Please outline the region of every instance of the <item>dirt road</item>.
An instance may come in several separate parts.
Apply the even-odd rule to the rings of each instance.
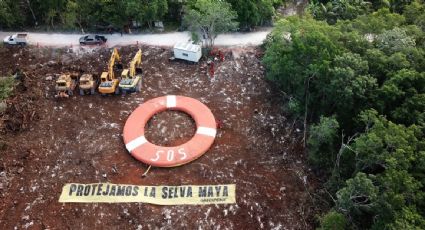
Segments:
[[[133,45],[139,42],[147,45],[164,46],[172,46],[178,42],[184,42],[190,40],[190,34],[187,32],[175,32],[171,33],[151,34],[126,35],[121,36],[120,34],[104,34],[108,40],[105,46],[112,47],[116,46]],[[215,45],[224,46],[253,45],[253,46],[260,45],[266,37],[269,32],[271,32],[271,28],[265,28],[260,31],[247,33],[232,33],[219,35],[215,41]],[[77,46],[79,45],[79,38],[84,35],[80,34],[69,34],[47,33],[29,33],[29,44],[33,45],[48,46],[52,47]],[[17,32],[0,32],[0,39],[13,34]]]

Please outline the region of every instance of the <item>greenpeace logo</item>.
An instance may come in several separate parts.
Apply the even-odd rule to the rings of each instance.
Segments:
[[[202,199],[199,201],[204,202],[213,203],[222,202],[226,201],[226,198],[205,198],[207,199]]]

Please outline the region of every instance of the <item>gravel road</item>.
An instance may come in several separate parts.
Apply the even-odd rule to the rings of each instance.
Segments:
[[[190,40],[190,32],[173,32],[171,33],[149,34],[143,34],[131,35],[125,34],[122,36],[119,34],[104,34],[108,40],[106,46],[110,47],[136,44],[138,42],[148,45],[161,46],[172,46],[176,43]],[[271,32],[272,28],[265,28],[260,31],[245,33],[231,33],[219,35],[215,41],[215,45],[222,46],[241,46],[250,45],[255,46],[260,45],[269,33]],[[34,33],[30,32],[28,37],[30,45],[36,45],[54,47],[61,47],[73,45],[79,45],[78,41],[82,34],[72,34],[50,33]],[[4,38],[17,32],[0,32],[0,38]]]

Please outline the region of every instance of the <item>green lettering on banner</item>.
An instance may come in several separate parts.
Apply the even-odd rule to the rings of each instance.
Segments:
[[[84,189],[84,196],[89,196],[90,192],[91,185],[90,187],[90,185],[86,185]]]
[[[226,186],[224,186],[223,193],[223,197],[228,197],[229,196],[228,193],[228,187]]]
[[[192,187],[190,186],[189,185],[187,193],[187,197],[192,197]]]
[[[168,189],[165,185],[162,189],[162,196],[160,196],[164,199],[166,199],[168,195],[167,196],[168,192]]]
[[[84,187],[83,185],[78,185],[77,192],[77,196],[82,196],[83,191]]]
[[[154,188],[153,186],[151,189],[150,197],[151,197],[155,198],[156,190],[155,186]]]
[[[213,194],[213,188],[214,187],[210,186],[208,188],[208,195],[206,196],[211,197],[215,196]]]
[[[109,194],[109,190],[110,186],[109,184],[106,186],[106,190],[102,193],[103,196],[104,194],[104,196]]]
[[[92,184],[83,184],[73,183],[67,184],[63,187],[59,202],[66,203],[107,203],[138,202],[162,205],[193,205],[216,204],[230,204],[236,202],[235,193],[235,184],[225,185],[194,185],[172,186],[144,186],[121,184],[98,183]]]
[[[144,192],[144,196],[147,197],[148,195],[148,187],[145,187]]]
[[[97,184],[93,184],[92,187],[92,191],[91,195],[93,196],[95,194],[96,188],[98,185]]]
[[[132,196],[137,196],[138,194],[139,187],[138,186],[134,186]]]
[[[71,184],[69,191],[69,195],[71,196],[73,192],[75,192],[77,189],[77,185],[73,184]]]
[[[221,186],[215,186],[216,192],[216,196],[219,197],[220,195]]]
[[[118,184],[117,189],[116,196],[124,196],[125,188],[125,186],[119,186]]]
[[[184,186],[180,187],[180,195],[179,193],[180,197],[185,197],[186,193],[185,195],[186,187],[182,187]]]
[[[108,195],[111,196],[115,196],[116,189],[116,185],[112,185],[111,188],[111,189]]]
[[[207,189],[207,187],[199,187],[199,191],[198,189],[199,193],[199,195],[197,196],[202,197],[206,197]]]
[[[133,186],[132,188],[132,186],[127,186],[127,188],[125,190],[125,194],[126,196],[130,196],[132,191]]]
[[[99,184],[98,186],[98,190],[96,194],[98,196],[100,196],[102,191],[103,184]]]

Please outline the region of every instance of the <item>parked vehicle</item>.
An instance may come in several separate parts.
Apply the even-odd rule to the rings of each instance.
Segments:
[[[97,80],[99,79],[92,74],[84,74],[80,77],[79,82],[79,91],[80,95],[90,94],[91,95],[95,94],[95,90],[96,90],[98,84]]]
[[[87,35],[85,36],[84,36],[79,39],[79,43],[82,45],[99,45],[103,44],[108,40],[104,37],[106,36],[98,35]]]
[[[27,34],[25,33],[18,33],[13,35],[5,37],[3,41],[4,44],[13,45],[26,45],[28,43],[27,38]]]
[[[56,86],[55,87],[56,93],[55,97],[58,98],[68,98],[68,97],[73,95],[74,89],[76,88],[78,80],[78,73],[66,73],[60,75],[56,82]]]
[[[114,48],[109,62],[108,65],[108,71],[106,72],[102,72],[101,77],[101,81],[99,86],[98,89],[101,95],[112,94],[112,93],[119,94],[119,88],[120,76],[117,78],[115,73],[117,69],[120,73],[122,71],[123,67],[121,63],[121,59],[118,52],[117,48]]]
[[[174,52],[174,56],[170,58],[170,60],[179,59],[188,60],[186,61],[197,63],[202,56],[202,50],[200,45],[196,45],[191,43],[192,42],[181,42],[176,44],[175,45],[173,50]]]
[[[142,52],[140,48],[138,51],[131,62],[129,68],[122,71],[121,78],[119,85],[119,88],[123,95],[127,93],[136,92],[141,92],[142,76],[141,62],[142,60]]]

